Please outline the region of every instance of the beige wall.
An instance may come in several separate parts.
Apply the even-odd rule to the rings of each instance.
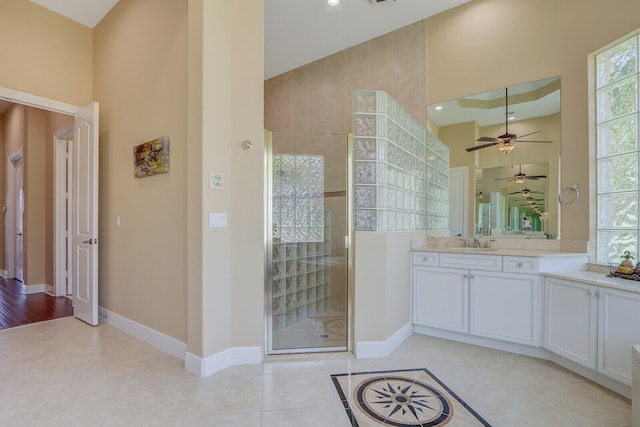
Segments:
[[[189,0],[189,111],[189,125],[188,252],[197,255],[188,259],[189,291],[189,352],[197,355],[208,356],[232,347],[262,345],[263,323],[264,263],[263,179],[264,175],[263,88],[263,2],[258,0],[239,2],[210,2],[202,0]],[[216,229],[208,228],[208,212],[227,213],[228,227]],[[225,191],[210,191],[207,184],[210,171],[223,174]],[[242,150],[243,140],[252,140],[253,149]]]
[[[91,29],[47,10],[30,1],[22,0],[1,0],[0,5],[0,49],[3,59],[0,69],[0,86],[81,106],[88,104],[92,99],[92,76],[93,72],[92,53],[93,36]]]
[[[100,306],[182,341],[187,337],[186,308],[186,196],[187,174],[186,87],[187,10],[185,2],[146,0],[121,0],[94,30],[94,98],[100,105],[100,234],[102,242],[100,249],[99,294]],[[165,135],[170,139],[170,173],[139,179],[133,178],[133,146]],[[115,225],[116,216],[120,216],[121,227]]]
[[[428,102],[432,103],[553,76],[561,76],[561,102],[562,168],[561,185],[579,184],[581,197],[576,203],[562,207],[562,238],[572,240],[589,240],[589,174],[588,55],[592,52],[639,27],[640,2],[629,0],[613,2],[566,0],[541,0],[533,2],[524,0],[475,0],[457,8],[428,19]]]

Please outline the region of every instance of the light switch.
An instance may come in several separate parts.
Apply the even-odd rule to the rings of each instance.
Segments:
[[[210,212],[209,215],[209,227],[212,228],[223,228],[227,227],[227,214],[225,213],[216,213]]]
[[[214,172],[210,172],[209,181],[209,188],[212,190],[222,191],[224,188],[223,175],[220,173]]]

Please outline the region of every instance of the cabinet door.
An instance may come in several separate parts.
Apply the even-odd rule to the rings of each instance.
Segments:
[[[522,344],[536,346],[540,346],[540,280],[538,275],[505,273],[490,273],[471,270],[470,275],[470,334]]]
[[[545,303],[543,327],[543,347],[568,359],[592,369],[596,369],[596,318],[597,312],[596,287],[566,280],[545,277],[544,293]]]
[[[413,320],[415,324],[454,331],[468,334],[468,275],[467,271],[452,270],[437,268],[414,267],[413,276]]]
[[[598,359],[598,371],[621,382],[631,386],[632,364],[631,350],[633,345],[640,344],[640,294],[626,292],[610,289],[600,288],[600,294],[598,310],[598,328],[599,332]]]

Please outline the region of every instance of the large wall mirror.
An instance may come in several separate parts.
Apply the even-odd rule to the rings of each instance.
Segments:
[[[560,77],[546,79],[494,90],[428,106],[429,130],[450,148],[450,167],[455,168],[469,168],[468,190],[466,195],[461,191],[451,191],[450,196],[460,193],[460,200],[453,202],[452,206],[464,206],[469,213],[462,230],[452,230],[452,235],[501,237],[506,238],[560,238],[560,212],[557,199],[560,173]]]

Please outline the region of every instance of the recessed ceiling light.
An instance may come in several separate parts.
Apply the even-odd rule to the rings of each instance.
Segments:
[[[440,111],[444,108],[440,105],[439,105],[435,107],[436,112],[437,111]]]
[[[340,0],[327,0],[328,4],[332,6],[338,5],[340,2]]]

